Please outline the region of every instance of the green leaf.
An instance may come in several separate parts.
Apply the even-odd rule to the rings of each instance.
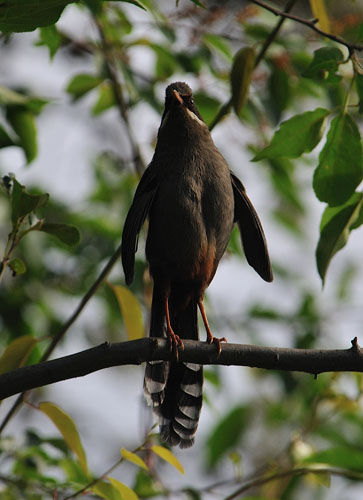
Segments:
[[[11,146],[12,146],[14,145],[14,141],[10,138],[6,131],[3,127],[4,126],[0,125],[0,148]]]
[[[58,406],[50,402],[41,402],[39,405],[39,410],[49,417],[54,424],[56,426],[71,450],[75,453],[83,470],[86,475],[88,474],[88,469],[86,457],[77,428],[72,418]]]
[[[182,465],[172,452],[166,448],[161,446],[153,445],[151,448],[152,451],[165,461],[167,462],[174,467],[182,474],[184,474],[184,470]]]
[[[239,440],[247,428],[250,414],[248,406],[238,406],[233,409],[220,421],[212,432],[207,444],[208,452],[208,463],[210,467],[214,467],[221,458],[232,448],[236,447]]]
[[[2,374],[15,369],[23,365],[26,361],[30,353],[37,341],[37,339],[29,335],[25,335],[18,338],[12,341],[7,347],[3,353],[0,358],[0,374]]]
[[[280,119],[282,111],[284,111],[288,104],[290,96],[290,89],[288,76],[286,71],[274,64],[268,81],[269,95],[270,93],[269,103],[271,107],[275,120],[278,122]]]
[[[215,370],[209,369],[204,369],[204,379],[215,386],[215,387],[220,388],[221,386],[221,380],[219,372]]]
[[[37,0],[12,0],[2,2],[0,10],[0,30],[6,33],[11,32],[17,32],[32,31],[38,27],[48,26],[57,22],[65,6],[75,0],[46,0],[41,1]]]
[[[172,52],[165,47],[158,44],[153,43],[149,45],[154,51],[156,55],[156,63],[155,70],[157,77],[162,79],[166,78],[171,77],[174,72],[176,71],[178,66],[177,61]]]
[[[28,163],[31,163],[35,158],[37,154],[37,137],[34,114],[22,106],[12,106],[7,108],[7,119],[20,139],[19,144],[24,151]]]
[[[358,43],[363,42],[363,22],[360,22],[358,26],[357,25],[356,34],[356,40]]]
[[[141,1],[133,0],[120,0],[126,3],[128,3],[136,6],[140,8],[145,11],[147,10],[145,6],[143,5]]]
[[[26,102],[25,104],[28,110],[35,114],[39,114],[43,108],[49,101],[47,100],[35,97],[29,97]]]
[[[232,58],[231,50],[229,45],[228,45],[223,37],[215,34],[210,33],[206,33],[205,35],[204,33],[203,39],[204,43],[209,47],[215,49],[224,56],[225,56],[226,59],[231,60]]]
[[[205,9],[206,9],[206,6],[199,0],[191,0],[191,2],[197,6],[202,8]]]
[[[73,99],[76,100],[80,98],[90,91],[98,86],[104,80],[101,77],[89,74],[79,74],[72,78],[68,85],[66,89],[67,92],[72,95]]]
[[[234,57],[230,77],[232,99],[232,103],[235,113],[240,117],[241,112],[247,97],[255,62],[255,57],[254,48],[247,47],[239,50]]]
[[[363,451],[361,450],[350,447],[338,446],[317,452],[302,461],[305,463],[323,464],[354,471],[363,472]]]
[[[148,467],[144,461],[136,454],[127,450],[124,448],[121,449],[121,454],[124,459],[148,471]]]
[[[135,492],[130,488],[124,484],[117,480],[111,477],[107,478],[115,489],[120,493],[122,500],[138,500],[139,498]]]
[[[304,77],[326,82],[329,83],[337,83],[341,78],[341,76],[336,74],[340,64],[344,62],[344,55],[337,47],[323,47],[315,51],[313,59],[309,66],[302,75]]]
[[[12,197],[12,222],[14,227],[18,224],[19,218],[23,217],[28,214],[32,212],[38,208],[46,204],[49,198],[49,195],[45,193],[40,195],[32,195],[26,192],[24,186],[19,183],[16,179],[12,179],[13,185],[11,199]]]
[[[124,499],[120,494],[118,490],[111,484],[103,481],[99,481],[92,487],[92,491],[98,495],[106,500],[124,500]]]
[[[135,479],[134,486],[135,491],[140,497],[145,498],[150,498],[154,496],[161,495],[165,493],[162,488],[162,486],[159,481],[155,478],[151,477],[144,469],[139,469]]]
[[[61,460],[60,465],[66,476],[67,480],[75,484],[79,485],[79,487],[83,486],[89,483],[89,475],[84,473],[83,469],[81,467],[79,462],[70,457],[68,457]],[[69,455],[69,449],[64,440],[62,440]]]
[[[78,230],[75,226],[61,223],[49,223],[45,222],[35,229],[51,234],[57,237],[61,241],[66,244],[72,246],[78,244],[80,240],[80,234]]]
[[[40,39],[43,44],[48,47],[50,57],[52,60],[59,47],[60,43],[60,37],[55,24],[49,26],[40,28]]]
[[[355,122],[349,114],[345,113],[341,113],[332,120],[331,124],[324,147],[319,156],[319,164],[314,174],[313,185],[316,195],[320,201],[324,201],[333,206],[340,205],[347,201],[361,181],[363,176],[362,144],[359,130]]]
[[[291,160],[284,158],[276,158],[267,160],[270,167],[271,181],[277,193],[283,200],[283,204],[281,207],[282,211],[286,211],[286,202],[293,210],[286,214],[290,219],[304,213],[304,207],[299,188],[295,179],[294,170],[294,165]],[[299,232],[299,229],[296,225],[295,229]]]
[[[8,264],[8,265],[12,270],[15,275],[20,275],[25,273],[26,272],[26,268],[25,264],[22,260],[18,258],[13,258]]]
[[[111,107],[116,104],[114,92],[112,86],[107,82],[103,82],[100,86],[98,99],[92,109],[92,113],[96,116],[100,114]]]
[[[110,285],[110,286],[114,293],[119,304],[124,321],[127,334],[128,340],[135,340],[144,336],[144,332],[142,312],[139,301],[133,293],[127,287],[116,285]]]
[[[49,198],[49,194],[45,193],[40,195],[32,195],[28,193],[24,190],[21,195],[18,211],[18,217],[22,217],[34,211],[47,203]]]
[[[363,114],[363,74],[357,73],[356,76],[356,87],[359,100],[359,113]]]
[[[270,144],[254,157],[252,161],[258,161],[265,158],[295,158],[299,157],[304,153],[312,151],[320,141],[324,131],[329,110],[318,108],[316,110],[297,115],[281,123],[279,130],[275,133]]]
[[[333,256],[346,244],[353,226],[356,222],[359,215],[362,211],[362,207],[363,193],[355,193],[343,206],[335,207],[327,207],[323,214],[321,224],[321,233],[316,252],[316,258],[318,271],[323,283],[325,282],[325,278],[328,267]]]
[[[197,92],[194,94],[194,98],[197,105],[198,109],[207,125],[209,125],[218,111],[220,105],[220,101],[214,98],[203,92]]]

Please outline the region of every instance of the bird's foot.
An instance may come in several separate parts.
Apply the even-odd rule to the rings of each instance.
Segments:
[[[215,337],[212,335],[207,335],[207,343],[210,344],[215,344],[217,347],[217,357],[219,357],[221,353],[222,348],[221,345],[222,342],[226,342],[227,344],[227,340],[225,337],[219,338]]]
[[[227,342],[226,338],[224,337],[220,338],[214,337],[209,326],[202,298],[198,300],[198,304],[202,317],[206,329],[207,337],[207,343],[210,344],[214,343],[217,347],[217,357],[219,357],[221,352],[221,342]]]
[[[168,338],[170,351],[174,353],[177,362],[179,357],[178,352],[178,348],[182,349],[183,350],[184,349],[184,345],[182,340],[171,328],[169,329],[168,330]]]

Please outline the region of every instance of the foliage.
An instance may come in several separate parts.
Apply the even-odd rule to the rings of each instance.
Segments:
[[[92,190],[78,204],[56,199],[49,184],[50,197],[35,181],[24,181],[43,159],[38,130],[50,106],[62,107],[64,103],[35,95],[29,84],[0,86],[0,149],[23,155],[25,165],[14,174],[11,154],[2,160],[0,277],[1,373],[48,358],[96,291],[104,315],[93,329],[105,331],[109,340],[138,338],[143,334],[145,312],[150,304],[151,286],[142,254],[137,254],[135,280],[131,291],[124,286],[119,273],[109,278],[108,286],[100,286],[117,258],[122,224],[144,162],[135,116],[162,112],[164,87],[176,78],[191,81],[199,110],[210,128],[223,132],[224,154],[228,156],[228,148],[241,154],[242,144],[252,162],[245,166],[245,173],[253,172],[270,200],[270,217],[263,215],[264,227],[273,227],[282,247],[303,249],[292,265],[280,255],[277,242],[269,238],[277,285],[284,300],[274,301],[272,295],[250,299],[236,317],[221,315],[221,321],[247,336],[249,342],[267,343],[265,332],[286,331],[291,346],[302,348],[321,347],[340,336],[339,323],[328,318],[338,311],[346,311],[344,318],[355,322],[354,302],[359,263],[355,258],[334,257],[348,242],[350,233],[361,234],[363,161],[361,131],[363,104],[363,70],[356,45],[363,45],[362,12],[349,0],[343,13],[335,14],[331,2],[328,10],[323,0],[310,0],[312,12],[329,37],[324,38],[291,20],[276,28],[279,19],[254,5],[209,6],[207,1],[176,2],[124,1],[13,0],[0,7],[3,51],[12,52],[22,32],[35,31],[37,50],[49,50],[49,65],[58,58],[80,71],[72,74],[63,93],[74,107],[82,103],[89,111],[89,122],[95,126],[109,113],[122,124],[123,138],[129,145],[119,144],[116,153],[102,149],[91,162]],[[23,436],[5,434],[7,417],[17,419],[7,409],[2,414],[0,497],[7,499],[65,499],[87,494],[89,498],[123,499],[175,497],[197,499],[217,494],[219,498],[300,498],[307,491],[310,498],[329,498],[330,477],[339,476],[361,491],[363,478],[362,375],[323,375],[313,382],[307,375],[261,371],[247,376],[254,389],[228,400],[229,386],[220,369],[206,368],[205,412],[210,407],[216,424],[204,431],[204,443],[195,445],[197,459],[206,472],[199,484],[185,474],[180,488],[163,479],[163,465],[178,474],[187,469],[183,454],[167,450],[152,432],[131,451],[123,447],[114,465],[94,474],[87,446],[82,445],[81,426],[58,404],[25,398],[28,410],[52,421],[57,430],[51,435],[26,427]],[[73,33],[62,20],[71,12],[93,24],[87,33]],[[323,204],[320,228],[308,226],[316,197]],[[323,307],[322,293],[307,276],[313,274],[331,291],[329,307]],[[228,253],[242,256],[237,234],[233,233]],[[113,476],[128,466],[133,467],[127,484]],[[73,315],[65,317],[63,304],[81,304]],[[94,344],[97,335],[80,327],[80,333]],[[308,248],[310,253],[309,269],[299,261]],[[296,16],[313,17],[295,4]],[[328,35],[345,37],[346,44],[336,43]],[[312,233],[316,250],[316,271],[313,267]],[[328,272],[332,260],[345,266]],[[139,65],[137,54],[152,64]],[[146,140],[152,145],[157,127]],[[58,171],[59,157],[50,168]],[[222,399],[225,403],[218,408],[214,402]],[[234,170],[239,160],[229,160]]]

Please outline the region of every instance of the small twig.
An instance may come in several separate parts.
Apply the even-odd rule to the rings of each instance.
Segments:
[[[91,488],[101,480],[103,480],[114,470],[123,462],[126,460],[122,455],[117,462],[111,466],[103,473],[99,476],[95,478],[86,485],[72,494],[63,498],[62,500],[70,500],[77,497]],[[134,449],[132,453],[136,454],[144,448],[150,436],[147,436],[143,443]]]
[[[120,116],[125,125],[125,127],[132,153],[132,158],[138,175],[141,176],[145,170],[145,166],[142,160],[140,151],[131,131],[131,128],[128,117],[127,106],[123,94],[122,87],[117,74],[116,65],[112,46],[106,38],[102,24],[95,15],[93,18],[99,33],[103,53],[105,62],[113,90]]]
[[[265,41],[259,53],[257,54],[255,62],[255,67],[260,63],[269,47],[276,37],[282,26],[286,18],[281,18],[278,22],[275,27]],[[232,97],[227,102],[222,105],[214,119],[208,128],[211,130],[218,124],[225,115],[229,113],[232,107]],[[285,8],[284,12],[287,13],[291,10],[296,1],[297,0],[289,0]]]
[[[281,16],[281,18],[269,35],[266,39],[261,49],[257,55],[256,58],[255,63],[255,67],[260,63],[264,56],[267,50],[271,44],[275,39],[281,27],[285,20],[285,17]],[[286,14],[289,13],[296,2],[296,0],[289,0],[283,12]]]
[[[336,350],[302,349],[267,347],[249,345],[231,344],[223,345],[221,353],[218,357],[215,345],[200,341],[184,340],[184,349],[179,351],[179,357],[180,361],[203,364],[246,366],[272,370],[297,371],[315,375],[325,372],[363,372],[363,350],[356,343],[350,349]],[[34,365],[22,367],[10,372],[0,375],[0,399],[25,391],[60,381],[85,375],[109,367],[134,364],[140,364],[146,361],[157,360],[169,360],[173,355],[170,350],[167,340],[162,338],[145,338],[138,340],[112,344],[104,343],[96,347],[74,354]]]
[[[98,482],[101,480],[105,479],[111,472],[119,466],[124,459],[121,457],[118,461],[106,470],[101,476],[97,477],[91,481],[85,486],[78,490],[72,494],[65,497],[61,500],[69,500],[75,498],[85,492],[91,488]]]
[[[64,324],[56,335],[52,339],[52,341],[42,357],[40,362],[45,362],[53,352],[56,346],[76,320],[90,299],[92,298],[111,270],[116,261],[120,258],[121,252],[121,245],[120,245],[105,266],[96,280],[85,294],[74,312]],[[0,429],[0,433],[1,433],[14,413],[23,401],[24,396],[24,392],[21,393],[9,410],[1,424]]]
[[[363,45],[349,42],[346,40],[340,37],[326,32],[317,27],[316,24],[319,21],[316,19],[310,20],[302,18],[298,16],[290,14],[288,12],[277,9],[267,4],[261,0],[251,0],[251,2],[273,13],[274,15],[293,20],[294,21],[307,26],[319,34],[334,41],[347,47],[351,54],[354,49],[359,51],[363,50]]]
[[[296,468],[290,469],[273,474],[253,479],[237,489],[236,491],[224,498],[224,500],[232,500],[238,497],[242,494],[255,487],[261,486],[269,482],[285,478],[290,476],[293,477],[305,475],[313,473],[314,474],[329,474],[354,479],[363,479],[363,475],[362,473],[349,470],[325,467],[300,467]]]

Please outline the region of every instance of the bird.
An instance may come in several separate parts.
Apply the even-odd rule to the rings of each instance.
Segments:
[[[209,326],[203,302],[205,290],[211,282],[228,244],[234,224],[238,225],[245,254],[248,262],[266,282],[271,282],[273,277],[265,236],[260,220],[241,182],[230,169],[226,161],[214,143],[207,125],[196,107],[191,88],[185,82],[176,82],[167,86],[165,93],[165,106],[158,132],[154,156],[142,175],[126,218],[122,234],[121,254],[126,284],[130,286],[134,277],[135,254],[138,244],[138,235],[146,219],[149,219],[145,250],[153,285],[149,336],[154,337],[165,337],[169,339],[171,348],[177,354],[168,361],[149,361],[146,365],[144,381],[144,396],[159,420],[161,439],[170,445],[188,448],[194,444],[203,398],[203,367],[199,364],[180,361],[177,352],[182,347],[184,339],[199,340],[197,314],[199,308],[206,331],[208,343],[215,343],[219,354],[222,340],[213,336]]]

